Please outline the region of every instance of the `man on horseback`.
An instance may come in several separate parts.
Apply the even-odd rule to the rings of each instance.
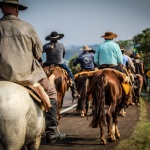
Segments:
[[[95,64],[99,66],[100,69],[105,68],[112,68],[120,71],[124,73],[126,72],[122,69],[123,63],[123,58],[120,48],[118,44],[113,42],[113,39],[117,37],[117,34],[115,34],[112,32],[107,32],[104,34],[106,35],[100,36],[106,40],[98,46],[96,50],[95,57],[94,55],[94,60]]]
[[[18,0],[4,0],[0,3],[0,7],[4,16],[0,20],[0,39],[1,43],[0,48],[0,81],[9,81],[17,83],[24,86],[35,85],[38,81],[42,85],[49,98],[47,102],[42,101],[47,111],[46,116],[47,125],[46,126],[47,135],[47,139],[65,138],[65,134],[61,134],[58,130],[57,109],[57,92],[54,86],[50,84],[45,73],[44,72],[37,60],[41,57],[42,53],[42,44],[38,37],[36,32],[34,28],[29,24],[18,18],[19,10],[24,10],[28,8],[19,4]],[[35,86],[36,91],[40,92],[40,86]],[[51,103],[52,107],[49,109]]]
[[[141,61],[139,53],[136,53],[134,56],[134,60],[133,61],[135,68],[135,73],[137,74],[141,74],[143,77],[143,82],[145,90],[145,91],[149,91],[149,89],[145,75],[144,70],[144,64],[142,60]]]
[[[74,78],[74,77],[67,65],[64,63],[63,59],[65,55],[65,48],[63,44],[56,41],[62,39],[64,36],[64,34],[58,34],[57,32],[53,31],[52,33],[45,38],[45,40],[50,41],[50,42],[45,44],[43,47],[43,53],[47,52],[46,53],[46,62],[44,62],[43,66],[57,65],[61,67],[65,70],[66,70],[73,83],[72,83],[71,87],[72,95],[73,99],[75,99],[79,97],[79,95],[76,89]]]
[[[80,64],[81,65],[81,69],[84,70],[90,71],[94,70],[94,53],[90,53],[90,52],[92,49],[87,46],[83,46],[83,48],[79,50],[83,50],[83,53],[81,54],[74,60],[73,64],[74,68],[77,64]]]

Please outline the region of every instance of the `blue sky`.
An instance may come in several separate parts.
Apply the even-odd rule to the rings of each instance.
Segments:
[[[150,0],[20,0],[20,3],[29,7],[26,11],[20,11],[19,17],[33,25],[37,32],[43,44],[46,44],[45,37],[53,31],[58,31],[56,32],[65,34],[64,38],[60,42],[64,43],[65,46],[72,45],[85,45],[98,44],[104,41],[99,37],[106,32],[111,31],[118,34],[118,38],[114,40],[124,40],[131,39],[135,35],[139,33],[144,29],[150,26]],[[0,17],[2,17],[2,13],[0,13]]]

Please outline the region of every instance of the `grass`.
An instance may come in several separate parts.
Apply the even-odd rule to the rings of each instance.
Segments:
[[[116,146],[115,150],[150,150],[150,122],[147,118],[147,113],[146,106],[144,102],[143,98],[142,98],[140,98],[140,120],[137,124],[130,138],[126,140],[121,141],[117,147]],[[150,98],[144,98],[145,99],[147,99],[149,101]]]

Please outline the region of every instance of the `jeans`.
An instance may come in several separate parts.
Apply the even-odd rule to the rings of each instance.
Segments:
[[[57,64],[61,67],[65,70],[66,70],[68,74],[72,80],[73,81],[74,81],[74,77],[68,66],[65,64]]]

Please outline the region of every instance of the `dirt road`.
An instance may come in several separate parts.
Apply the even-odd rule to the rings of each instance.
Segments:
[[[90,116],[87,121],[87,118],[88,117],[81,118],[78,113],[76,113],[75,109],[71,110],[66,113],[63,114],[63,116],[60,121],[60,130],[61,132],[65,132],[67,135],[67,137],[65,139],[58,141],[54,144],[47,145],[45,140],[43,137],[42,142],[40,148],[40,150],[69,150],[67,149],[76,150],[99,150],[97,149],[106,150],[113,150],[114,148],[121,140],[129,138],[139,118],[139,108],[136,106],[128,106],[130,107],[126,109],[127,115],[126,113],[126,117],[119,117],[119,120],[118,125],[121,136],[121,138],[119,139],[117,139],[117,141],[112,143],[108,143],[104,146],[99,144],[100,143],[99,134],[99,128],[95,129],[90,128],[89,126],[90,120],[91,122],[91,118]],[[108,135],[106,134],[105,134],[106,136]]]

